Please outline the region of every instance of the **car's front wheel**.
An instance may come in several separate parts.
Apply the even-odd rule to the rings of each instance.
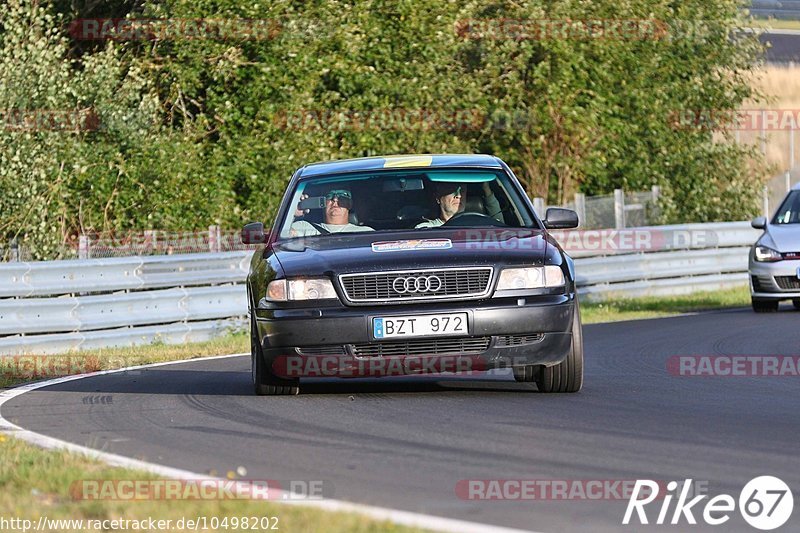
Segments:
[[[255,320],[251,318],[251,375],[255,394],[260,396],[269,395],[295,395],[299,394],[299,380],[282,379],[275,376],[266,368],[258,336]]]
[[[779,307],[779,301],[777,300],[752,298],[751,301],[754,312],[758,313],[762,313],[777,312]]]
[[[560,363],[553,366],[547,367],[540,365],[531,365],[523,367],[513,367],[514,378],[520,382],[530,382],[535,381],[540,392],[578,392],[583,386],[583,372],[584,354],[582,334],[582,327],[578,303],[576,298],[573,312],[572,339],[571,349],[566,359]]]

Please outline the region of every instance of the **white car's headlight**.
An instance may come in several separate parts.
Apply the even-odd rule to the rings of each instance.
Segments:
[[[270,301],[287,301],[332,299],[336,299],[337,295],[330,280],[326,278],[312,278],[308,279],[285,279],[272,281],[268,284],[266,299]]]
[[[754,257],[756,262],[770,262],[781,261],[783,258],[780,252],[764,246],[755,246],[755,253]]]
[[[507,268],[502,271],[498,283],[497,290],[534,289],[534,288],[557,287],[564,286],[565,280],[561,266],[549,265],[544,267],[516,268]]]

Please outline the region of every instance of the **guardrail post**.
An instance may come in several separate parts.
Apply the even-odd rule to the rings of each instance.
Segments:
[[[79,240],[78,259],[89,259],[90,238],[86,235],[79,235]]]
[[[144,246],[145,250],[151,251],[157,249],[157,232],[153,230],[144,230]]]
[[[794,169],[795,163],[795,131],[796,125],[793,117],[790,124],[789,137],[789,170]]]
[[[651,188],[651,193],[652,203],[656,205],[659,201],[661,194],[661,189],[659,185],[653,185]]]
[[[15,239],[10,242],[10,253],[9,262],[20,262],[20,256],[18,243],[16,239]]]
[[[585,193],[576,192],[574,198],[575,211],[578,215],[579,222],[585,227],[586,221]]]
[[[208,229],[209,235],[209,251],[217,253],[221,251],[221,233],[219,225],[210,225]]]
[[[762,212],[763,216],[769,218],[769,193],[767,185],[762,186]]]
[[[786,192],[788,193],[791,189],[791,175],[790,171],[787,170],[785,174],[785,184]]]
[[[761,124],[759,137],[760,137],[761,146],[761,150],[762,154],[766,156],[767,147],[766,130],[766,110],[761,110]]]
[[[615,225],[615,229],[621,229],[625,228],[625,212],[624,189],[614,189],[614,203]]]
[[[539,197],[535,197],[533,200],[534,208],[538,216],[542,219],[545,215],[545,202],[544,198]]]

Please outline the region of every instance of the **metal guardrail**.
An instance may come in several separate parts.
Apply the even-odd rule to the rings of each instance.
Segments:
[[[796,0],[753,0],[749,9],[750,14],[760,17],[768,17],[780,19],[800,20],[800,1]]]
[[[244,284],[252,251],[217,253],[0,264],[0,355],[18,355],[26,353],[53,353],[108,346],[128,346],[155,342],[178,343],[203,340],[246,325],[246,296]],[[746,222],[603,230],[555,232],[556,237],[575,259],[579,291],[585,299],[598,299],[652,295],[674,295],[741,285],[747,282],[747,249],[760,234]]]
[[[252,251],[237,251],[239,252],[187,254],[168,256],[127,257],[119,258],[9,263],[0,264],[0,298],[103,292],[126,290],[141,290],[167,287],[204,285],[241,282],[246,275]]]
[[[682,295],[704,290],[719,290],[747,284],[748,255],[750,247],[762,232],[751,227],[749,222],[729,222],[646,227],[623,230],[603,230],[591,239],[587,239],[588,232],[580,230],[556,233],[556,237],[575,259],[578,290],[585,300],[599,300],[648,296]],[[570,250],[570,243],[592,244],[605,238],[612,243],[614,231],[632,245],[615,249],[602,248],[594,250],[589,246]],[[637,249],[636,242],[645,244]]]
[[[243,282],[246,277],[252,252],[234,252],[38,262],[0,264],[0,355],[18,355],[24,353],[53,353],[107,346],[129,346],[156,342],[175,343],[206,340],[229,330],[243,327],[246,311],[246,294]]]

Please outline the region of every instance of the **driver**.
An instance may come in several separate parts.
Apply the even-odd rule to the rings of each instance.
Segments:
[[[324,223],[318,223],[302,220],[293,222],[290,229],[290,236],[311,236],[323,234],[368,231],[374,231],[372,227],[355,225],[349,222],[349,217],[353,202],[350,190],[344,189],[332,189],[325,196]],[[303,216],[306,212],[298,207],[295,213],[295,217]],[[309,197],[303,194],[300,199],[301,201]]]
[[[464,212],[466,206],[467,196],[467,191],[466,184],[451,182],[436,182],[435,187],[436,201],[440,208],[440,214],[438,218],[420,223],[415,226],[417,228],[428,228],[441,226],[457,214]],[[484,202],[486,210],[494,218],[502,222],[502,215],[499,202],[493,193],[488,182],[483,182]]]

